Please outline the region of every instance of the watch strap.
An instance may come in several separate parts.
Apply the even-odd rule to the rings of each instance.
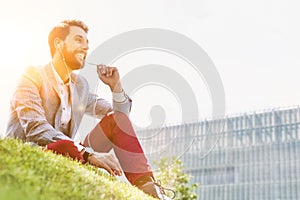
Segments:
[[[88,162],[88,157],[94,154],[94,150],[90,147],[85,147],[84,150],[83,157],[86,162]]]
[[[88,161],[88,157],[92,154],[86,151],[84,151],[83,156],[84,159],[87,164]]]

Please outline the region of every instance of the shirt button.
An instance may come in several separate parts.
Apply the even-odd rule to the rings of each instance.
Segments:
[[[63,123],[60,125],[64,126],[66,124]]]
[[[65,107],[63,107],[63,110],[65,110]]]

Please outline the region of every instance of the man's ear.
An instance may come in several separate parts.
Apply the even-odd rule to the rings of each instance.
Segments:
[[[61,39],[57,38],[55,38],[54,41],[54,45],[56,48],[57,49],[60,51],[62,47],[62,43],[63,43]]]

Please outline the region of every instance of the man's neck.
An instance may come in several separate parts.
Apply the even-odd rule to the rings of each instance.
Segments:
[[[62,59],[53,59],[52,62],[53,65],[58,75],[59,75],[61,79],[64,83],[68,83],[70,80],[70,78],[72,70],[69,69],[67,65],[66,65]]]

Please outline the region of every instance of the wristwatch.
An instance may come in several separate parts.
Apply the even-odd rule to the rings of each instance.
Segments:
[[[93,149],[89,147],[85,147],[84,150],[83,157],[86,163],[87,161],[88,163],[88,157],[94,154],[94,150]]]

